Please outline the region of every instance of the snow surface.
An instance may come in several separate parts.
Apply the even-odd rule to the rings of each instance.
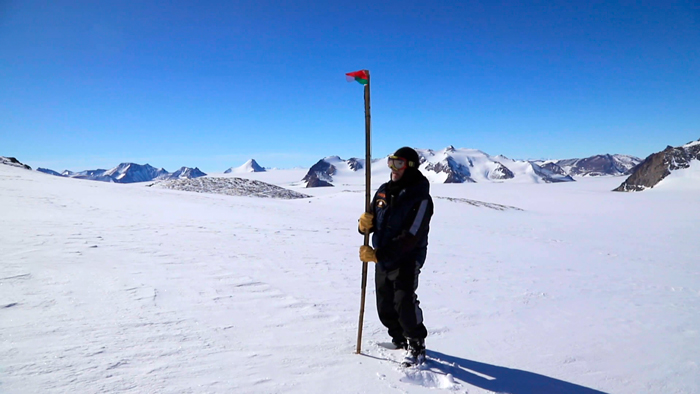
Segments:
[[[700,190],[700,160],[690,160],[688,168],[683,168],[674,170],[665,178],[654,187],[655,189],[674,190]]]
[[[667,183],[643,193],[612,193],[620,178],[588,178],[560,184],[498,183],[430,185],[436,202],[428,256],[418,291],[430,335],[427,339],[429,362],[423,369],[404,370],[396,365],[401,353],[377,345],[388,339],[374,312],[372,280],[368,287],[362,355],[355,355],[361,267],[356,254],[362,239],[355,226],[365,203],[361,177],[348,177],[334,188],[299,189],[304,170],[249,174],[254,179],[310,194],[313,198],[286,200],[208,194],[54,177],[0,164],[0,392],[5,393],[232,393],[434,393],[438,392],[483,393],[700,393],[700,259],[699,254],[700,190]],[[500,209],[468,202],[477,201],[513,208]],[[375,187],[389,176],[372,180]]]

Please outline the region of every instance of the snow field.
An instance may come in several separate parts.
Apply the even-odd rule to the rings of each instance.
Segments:
[[[309,199],[279,200],[213,195],[60,178],[10,167],[0,167],[0,393],[56,392],[268,393],[275,392],[419,393],[440,390],[474,393],[700,393],[700,275],[697,228],[700,194],[688,188],[661,187],[640,193],[611,193],[622,178],[587,178],[575,183],[432,185],[435,198],[429,253],[418,291],[430,334],[427,343],[432,361],[422,370],[403,370],[394,362],[401,354],[376,345],[388,339],[376,316],[370,266],[362,355],[354,355],[361,271],[356,251],[362,240],[355,227],[365,203],[361,185],[349,184],[318,190],[293,187],[297,180],[277,171],[250,174],[251,179],[277,178],[273,183],[315,196]],[[466,199],[522,208],[502,210],[469,204]]]

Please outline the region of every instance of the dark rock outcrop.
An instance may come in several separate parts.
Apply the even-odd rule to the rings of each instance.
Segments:
[[[511,179],[515,177],[515,176],[511,170],[510,170],[505,166],[501,163],[497,163],[497,164],[496,168],[488,174],[489,179]]]
[[[0,156],[0,164],[4,164],[29,170],[33,169],[28,165],[24,164],[19,161],[14,157],[8,157]]]
[[[364,168],[363,167],[363,166],[359,159],[355,158],[350,158],[347,162],[348,167],[352,170],[354,171],[358,171]]]
[[[307,187],[319,187],[317,186],[309,186],[309,184],[314,184],[322,186],[331,186],[330,184],[333,180],[332,176],[336,173],[336,168],[332,164],[328,162],[322,159],[312,166],[302,180],[307,182]]]
[[[201,193],[209,193],[240,196],[270,198],[291,199],[309,198],[310,196],[260,181],[247,179],[226,177],[228,178],[206,177],[208,178],[166,180],[157,182],[148,186],[170,189]]]
[[[330,183],[324,180],[319,179],[317,175],[315,173],[308,175],[303,179],[307,181],[307,188],[324,187],[332,187],[334,186]]]
[[[675,147],[667,146],[667,148],[660,152],[652,154],[641,163],[635,167],[631,175],[618,187],[612,191],[641,191],[655,186],[675,170],[689,168],[691,160],[700,160],[700,139],[696,142],[692,142],[680,147]]]

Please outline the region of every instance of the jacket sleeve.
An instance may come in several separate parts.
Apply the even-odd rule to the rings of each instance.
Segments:
[[[387,245],[376,250],[376,256],[379,262],[385,270],[390,270],[398,268],[398,263],[402,257],[414,250],[418,242],[427,232],[429,227],[429,223],[433,213],[433,203],[428,195],[414,204],[404,223],[404,227],[399,235],[391,240]]]

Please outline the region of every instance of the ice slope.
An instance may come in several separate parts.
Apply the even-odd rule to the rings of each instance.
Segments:
[[[688,168],[683,168],[674,170],[665,178],[657,184],[656,188],[667,190],[700,190],[700,160],[690,160]],[[690,144],[684,147],[693,146]],[[700,144],[699,140],[696,144]]]
[[[445,390],[463,393],[700,393],[700,273],[698,254],[699,191],[676,188],[669,184],[640,194],[612,193],[616,178],[595,178],[560,184],[503,183],[431,185],[436,202],[428,256],[418,291],[430,335],[427,342],[432,363],[424,370],[401,371],[392,360],[398,355],[375,344],[388,340],[374,313],[373,292],[369,285],[362,356],[354,353],[359,297],[360,266],[356,252],[363,239],[356,231],[357,217],[364,207],[363,184],[356,182],[333,188],[303,189],[312,199],[282,200],[214,195],[60,178],[0,165],[0,393],[108,392],[113,393],[276,393],[435,393]],[[303,170],[249,174],[297,190]],[[467,199],[522,208],[501,210],[468,203]]]

